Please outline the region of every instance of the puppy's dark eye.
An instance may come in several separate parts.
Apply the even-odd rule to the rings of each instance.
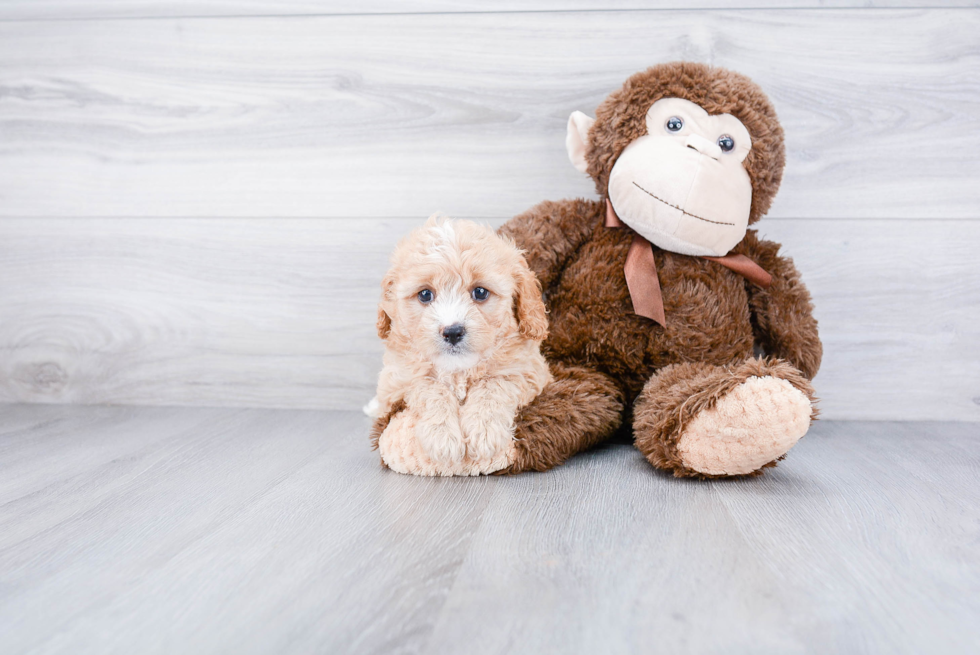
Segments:
[[[735,146],[735,143],[732,137],[728,135],[723,135],[717,141],[718,145],[723,152],[728,152],[732,151]]]
[[[488,290],[482,287],[477,287],[473,289],[471,294],[474,300],[479,301],[484,301],[489,297],[490,293]]]
[[[426,304],[430,303],[434,299],[434,295],[432,291],[428,289],[424,289],[417,293],[418,298],[421,303]]]
[[[665,126],[669,132],[678,132],[682,129],[684,124],[682,119],[675,116],[668,119]]]

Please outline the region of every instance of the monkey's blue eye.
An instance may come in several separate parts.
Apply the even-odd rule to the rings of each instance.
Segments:
[[[471,294],[474,300],[478,301],[482,301],[486,300],[489,296],[490,292],[486,289],[482,287],[477,287],[473,289]]]
[[[417,293],[418,298],[421,303],[426,304],[430,303],[434,299],[434,295],[432,291],[428,289],[424,289]]]
[[[682,129],[684,124],[682,119],[675,116],[668,119],[665,126],[669,132],[678,132]]]
[[[735,143],[731,136],[727,135],[723,135],[717,140],[718,145],[723,152],[730,152],[735,147]]]

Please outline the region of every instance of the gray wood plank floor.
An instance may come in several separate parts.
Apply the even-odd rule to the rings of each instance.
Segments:
[[[662,652],[975,652],[979,648],[980,526],[980,429],[976,424],[820,422],[780,467],[761,478],[711,483],[676,480],[655,472],[629,445],[606,445],[552,472],[507,478],[416,479],[381,470],[366,441],[367,419],[355,413],[270,410],[13,405],[0,408],[0,642],[3,653],[265,653],[520,652],[593,653]]]

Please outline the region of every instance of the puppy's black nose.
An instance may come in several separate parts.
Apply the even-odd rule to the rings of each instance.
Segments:
[[[463,325],[459,323],[457,323],[444,328],[442,331],[443,338],[452,345],[458,344],[463,338],[465,334],[465,329]]]

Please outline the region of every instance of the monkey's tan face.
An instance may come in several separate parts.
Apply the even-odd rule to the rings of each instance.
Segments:
[[[742,164],[752,145],[748,132],[739,120],[728,114],[712,116],[695,103],[677,98],[665,98],[653,103],[647,114],[648,134],[633,141],[619,157],[612,169],[609,180],[609,197],[620,219],[650,241],[662,248],[683,254],[722,256],[743,239],[747,227],[752,193],[750,179]]]
[[[664,250],[691,255],[723,256],[742,240],[747,228],[752,196],[751,180],[742,163],[751,149],[751,138],[743,124],[731,114],[710,115],[696,103],[677,98],[663,98],[653,103],[646,116],[647,134],[633,141],[620,155],[609,174],[608,196],[621,221]],[[572,123],[577,119],[574,115],[570,125],[570,143],[572,139]],[[570,154],[575,162],[575,156],[570,145]]]

